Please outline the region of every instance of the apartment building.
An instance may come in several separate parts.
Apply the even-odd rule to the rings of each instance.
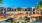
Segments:
[[[1,14],[5,13],[4,7],[0,7],[0,12]]]
[[[7,8],[6,14],[13,14],[15,10],[14,10],[11,8]]]

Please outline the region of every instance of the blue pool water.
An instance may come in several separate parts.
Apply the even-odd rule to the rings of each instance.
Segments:
[[[30,23],[40,23],[42,21],[38,19],[39,20],[37,20],[33,22]]]
[[[38,19],[39,20],[37,20],[33,22],[30,23],[40,23],[42,21]],[[9,22],[1,21],[0,23],[11,23]]]

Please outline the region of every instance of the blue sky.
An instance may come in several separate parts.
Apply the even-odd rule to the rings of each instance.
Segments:
[[[41,1],[39,0],[3,0],[4,4],[0,5],[0,6],[4,6],[11,7],[11,6],[18,7],[29,7],[36,6],[34,7],[38,6],[37,2]]]

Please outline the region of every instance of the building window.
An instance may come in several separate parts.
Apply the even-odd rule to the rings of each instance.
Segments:
[[[21,11],[21,8],[17,8],[18,11]]]
[[[35,9],[32,10],[35,11]]]
[[[24,10],[27,11],[27,9]]]
[[[31,7],[28,11],[32,11]]]
[[[0,9],[0,14],[4,13],[3,12],[3,9],[1,7]]]
[[[0,11],[3,11],[2,7],[1,9],[0,7]]]
[[[31,8],[27,8],[27,9],[24,10],[26,11],[32,11],[32,9]]]
[[[10,10],[13,11],[13,9]]]
[[[32,13],[35,14],[35,12]]]
[[[7,11],[11,11],[11,8],[7,8]]]
[[[30,11],[30,9],[27,9],[27,11]]]
[[[13,9],[13,11],[16,11],[16,9]]]
[[[18,9],[18,11],[21,11],[21,9]]]

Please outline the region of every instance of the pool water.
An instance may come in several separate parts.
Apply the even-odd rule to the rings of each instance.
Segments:
[[[0,21],[0,23],[9,23],[11,22]]]
[[[37,20],[33,22],[29,22],[32,23],[40,23],[42,21],[38,19],[39,20]],[[0,21],[0,23],[9,23],[11,22]],[[26,22],[23,20],[22,20],[22,21]],[[19,21],[21,22],[20,19]]]
[[[38,19],[39,20],[37,20],[33,22],[30,23],[40,23],[42,21]]]

